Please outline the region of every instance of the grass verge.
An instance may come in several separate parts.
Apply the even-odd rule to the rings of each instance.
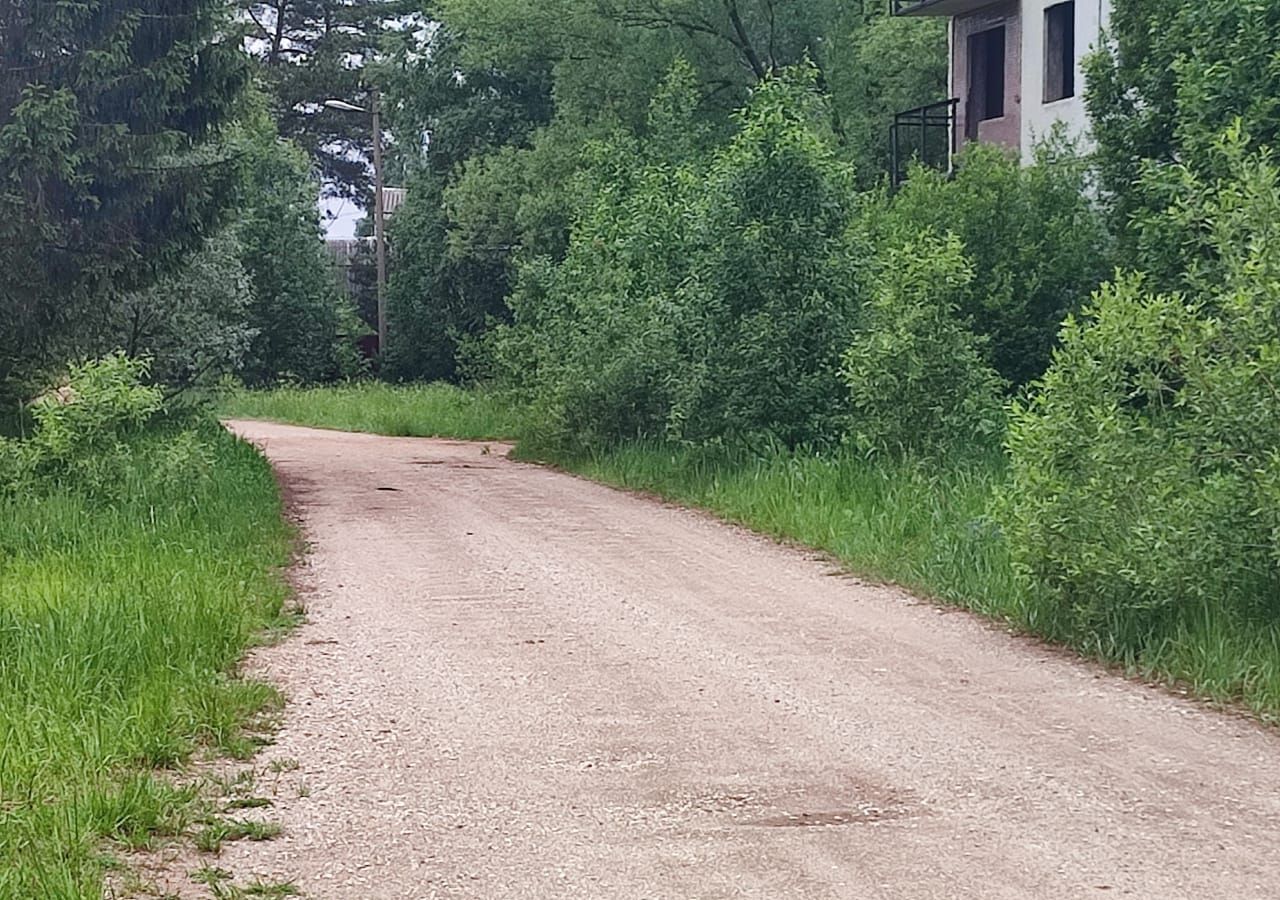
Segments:
[[[796,454],[760,455],[705,452],[659,444],[636,443],[588,456],[550,459],[554,464],[603,483],[648,492],[676,502],[703,508],[756,531],[829,552],[855,571],[979,613],[1124,669],[1127,673],[1221,703],[1244,705],[1265,721],[1280,722],[1280,623],[1244,620],[1213,602],[1145,632],[1109,633],[1107,644],[1080,640],[1060,628],[1061,616],[1047,608],[1016,576],[1002,535],[987,513],[1006,476],[1006,461],[999,455],[946,462]]]
[[[179,447],[166,432],[149,433],[132,443],[122,488],[108,500],[57,485],[32,496],[0,497],[0,898],[101,899],[103,874],[114,847],[143,847],[157,835],[181,833],[197,808],[195,792],[160,770],[175,766],[201,744],[244,754],[243,722],[276,701],[270,687],[232,677],[236,662],[264,628],[281,622],[287,589],[281,570],[288,560],[291,539],[270,468],[257,453],[210,422],[185,435]]]
[[[1006,462],[1000,454],[944,462],[780,453],[709,452],[659,443],[632,443],[590,455],[552,455],[542,460],[609,485],[652,493],[683,504],[704,508],[759,532],[829,552],[853,570],[974,611],[1073,648],[1148,680],[1169,683],[1207,699],[1246,706],[1265,720],[1280,721],[1280,623],[1238,619],[1213,602],[1144,632],[1109,634],[1107,643],[1083,642],[1061,628],[1062,616],[1034,595],[1016,577],[1002,536],[987,514],[995,493],[1006,480]],[[502,408],[500,399],[442,387],[416,388],[363,385],[332,390],[237,395],[228,412],[298,423],[402,434],[425,434],[452,437],[518,437],[522,419],[518,412]],[[345,411],[353,407],[378,410],[361,421]],[[377,422],[412,423],[410,428],[386,431]],[[447,414],[437,414],[445,397]]]
[[[286,387],[257,391],[234,391],[219,397],[218,413],[227,418],[249,418],[349,431],[359,431],[395,436],[441,437],[472,440],[514,439],[521,431],[522,419],[520,412],[497,396],[441,384],[394,386],[376,382],[358,382],[339,386],[314,388]]]

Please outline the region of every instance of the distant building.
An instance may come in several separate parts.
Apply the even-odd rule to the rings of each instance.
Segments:
[[[325,244],[333,263],[338,286],[360,307],[364,307],[363,297],[373,286],[365,283],[374,276],[361,271],[365,269],[372,270],[375,248],[373,236],[362,237],[326,239]],[[384,216],[388,224],[396,212],[405,202],[408,189],[387,187],[383,191]]]
[[[364,238],[338,239],[332,238],[326,239],[325,243],[334,267],[334,273],[339,289],[355,300],[361,288],[356,277],[358,259],[362,251],[372,252],[373,238]]]
[[[382,192],[383,196],[384,215],[389,220],[393,213],[403,205],[407,196],[407,189],[401,188],[385,187]]]
[[[1083,100],[1082,58],[1097,44],[1110,15],[1110,0],[890,0],[894,16],[945,16],[949,18],[949,99],[896,116],[892,131],[895,182],[911,158],[918,158],[926,164],[949,168],[955,151],[964,143],[976,140],[998,144],[1017,151],[1026,162],[1036,144],[1061,121],[1073,137],[1087,137],[1088,122]]]

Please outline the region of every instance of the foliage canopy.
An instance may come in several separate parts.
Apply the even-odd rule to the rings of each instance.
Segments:
[[[0,7],[0,185],[0,351],[0,394],[21,390],[35,371],[79,350],[113,293],[142,286],[198,245],[218,221],[233,192],[236,167],[213,140],[232,117],[247,71],[222,0],[122,0],[112,3],[15,0]]]

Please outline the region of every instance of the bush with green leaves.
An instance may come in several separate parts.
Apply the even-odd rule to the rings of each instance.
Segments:
[[[1110,240],[1101,214],[1088,197],[1086,163],[1068,146],[1055,141],[1042,146],[1033,165],[1023,166],[1000,147],[972,144],[960,156],[954,176],[917,167],[899,193],[887,204],[877,226],[876,244],[892,248],[925,231],[957,234],[976,275],[967,290],[956,299],[961,314],[985,341],[987,361],[1014,386],[1024,385],[1045,371],[1060,323],[1111,273]]]
[[[166,276],[147,289],[121,298],[114,306],[111,327],[98,336],[104,351],[120,347],[129,357],[146,357],[151,360],[151,377],[168,385],[185,387],[199,382],[209,384],[222,375],[238,371],[255,333],[247,320],[252,302],[251,282],[241,262],[242,246],[233,226],[209,239],[201,250],[191,255],[181,269]]]
[[[861,303],[860,270],[867,249],[849,235],[848,224],[859,208],[852,169],[838,159],[828,128],[827,100],[816,91],[814,70],[800,67],[761,84],[740,116],[738,134],[713,156],[701,187],[704,204],[694,225],[689,276],[678,297],[687,323],[680,334],[683,369],[674,372],[675,398],[668,429],[672,437],[697,443],[722,440],[777,441],[789,446],[837,440],[844,426],[847,392],[839,374],[841,355],[848,344]]]
[[[1183,169],[1185,194],[1169,215],[1202,223],[1204,241],[1215,250],[1218,276],[1193,293],[1157,293],[1143,276],[1130,275],[1102,288],[1081,316],[1069,319],[1053,363],[1031,400],[1015,405],[1009,437],[1013,477],[999,511],[1015,561],[1031,586],[1031,617],[1041,626],[1118,657],[1139,653],[1172,622],[1232,616],[1272,621],[1280,614],[1280,288],[1280,173],[1268,153],[1247,156],[1242,141],[1219,143],[1219,164],[1230,176],[1209,181]]]
[[[149,363],[117,353],[70,367],[67,380],[36,398],[28,407],[34,430],[28,439],[4,439],[0,448],[3,463],[4,488],[10,491],[30,490],[42,480],[57,479],[81,484],[91,491],[107,490],[129,454],[129,438],[142,429],[162,408],[162,394],[158,388],[145,384]]]
[[[838,369],[860,304],[858,271],[866,249],[850,237],[847,226],[858,201],[850,169],[838,160],[824,125],[828,118],[811,69],[791,72],[762,84],[740,118],[740,132],[712,155],[701,153],[691,135],[697,103],[687,72],[677,67],[654,103],[648,139],[643,146],[624,135],[598,145],[578,192],[591,199],[579,212],[564,261],[542,258],[525,263],[512,305],[514,324],[494,331],[486,343],[490,371],[537,403],[548,440],[589,444],[634,437],[666,437],[693,443],[759,440],[789,444],[839,440],[848,403]]]
[[[696,223],[702,208],[704,167],[693,160],[697,129],[690,118],[696,102],[689,69],[676,66],[653,101],[648,142],[643,145],[624,134],[589,145],[575,193],[591,199],[581,204],[563,261],[542,255],[522,264],[518,288],[509,300],[515,321],[490,333],[480,354],[489,373],[535,407],[530,442],[549,446],[596,445],[628,438],[661,436],[672,407],[672,387],[685,364],[676,354],[675,332],[684,320],[679,291],[691,272]]]
[[[536,277],[524,277],[515,304],[538,305],[534,364],[541,375],[539,405],[542,437],[552,442],[590,445],[663,434],[672,406],[672,388],[686,364],[678,354],[676,334],[687,316],[679,303],[680,284],[687,276],[690,232],[697,207],[697,183],[691,170],[652,168],[615,180],[609,190],[602,192],[578,226],[567,258],[559,265],[530,268],[528,275],[541,272],[545,280],[539,285]]]
[[[1165,209],[1168,198],[1156,183],[1142,177],[1144,169],[1182,166],[1201,177],[1219,177],[1225,173],[1215,147],[1220,133],[1238,119],[1242,121],[1252,147],[1274,147],[1280,134],[1280,64],[1277,60],[1276,37],[1280,32],[1280,4],[1269,0],[1219,0],[1198,3],[1181,0],[1114,0],[1106,43],[1086,63],[1086,100],[1097,145],[1094,157],[1118,233],[1125,237],[1131,220]],[[1142,258],[1136,264],[1161,279],[1160,288],[1170,286],[1165,276],[1176,275],[1180,267],[1158,267],[1159,258]]]
[[[958,317],[958,302],[971,287],[974,274],[957,236],[940,237],[926,232],[908,245],[883,249],[877,254],[877,270],[861,327],[844,357],[843,373],[849,385],[852,404],[852,437],[862,449],[934,453],[964,450],[1003,432],[1002,381],[983,359],[980,341]]]
[[[0,438],[0,495],[31,499],[58,491],[80,495],[90,501],[118,501],[139,488],[138,478],[145,475],[147,488],[156,487],[179,494],[196,489],[214,477],[212,454],[220,439],[220,424],[201,408],[165,399],[161,389],[150,383],[150,360],[130,358],[119,352],[69,367],[67,377],[28,404],[29,432],[19,438]]]

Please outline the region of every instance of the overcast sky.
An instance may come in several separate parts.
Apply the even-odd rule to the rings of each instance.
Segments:
[[[355,237],[356,222],[364,216],[363,210],[355,203],[349,200],[330,198],[321,198],[319,203],[321,214],[321,223],[328,238],[345,239]]]

